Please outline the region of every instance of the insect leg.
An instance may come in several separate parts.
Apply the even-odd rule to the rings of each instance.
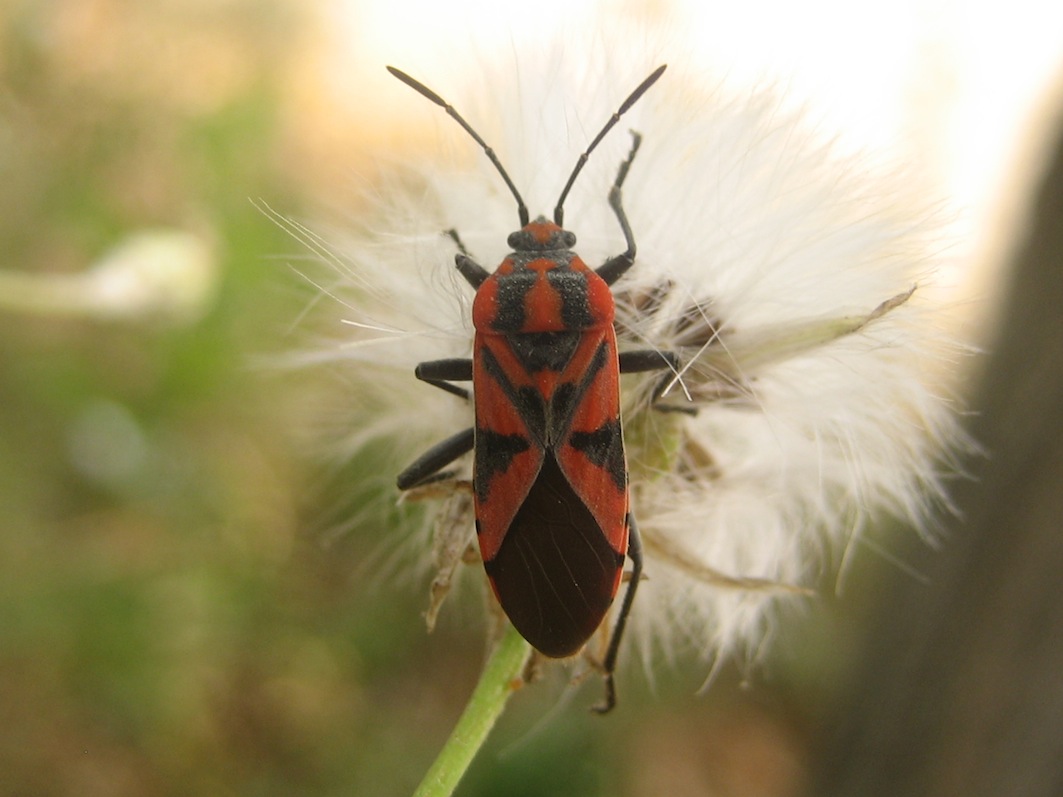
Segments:
[[[469,399],[469,390],[450,383],[454,381],[472,381],[472,360],[465,358],[452,358],[439,360],[422,362],[415,367],[415,375],[418,379],[464,399]]]
[[[627,556],[632,560],[632,571],[616,622],[612,632],[603,665],[605,688],[605,701],[591,709],[600,714],[609,713],[616,705],[616,695],[614,674],[620,646],[628,617],[632,607],[636,591],[642,574],[643,564],[641,539],[633,516],[629,513],[627,520],[629,533]]]
[[[697,415],[697,408],[658,403],[680,367],[678,356],[673,352],[653,350],[636,350],[619,353],[619,368],[621,373],[634,373],[668,369],[669,373],[663,375],[657,382],[651,395],[651,407],[662,412],[675,412]]]
[[[451,228],[444,231],[444,234],[451,238],[456,245],[460,253],[467,256],[470,254],[467,248],[461,239],[457,229]]]
[[[474,428],[469,428],[444,440],[432,447],[399,474],[396,481],[398,489],[407,490],[425,481],[455,460],[472,450],[474,443]]]
[[[477,289],[490,275],[488,271],[473,260],[469,254],[457,231],[453,228],[444,232],[457,244],[459,252],[455,257],[456,268],[473,288]]]
[[[650,349],[619,352],[619,368],[621,373],[635,373],[668,369],[676,373],[679,368],[679,360],[677,355],[672,352]]]
[[[627,248],[623,253],[611,258],[595,271],[603,278],[608,285],[615,283],[634,263],[636,252],[634,236],[622,205],[622,186],[641,143],[642,135],[632,130],[633,144],[627,158],[622,162],[615,181],[609,193],[608,201],[617,218],[622,230]]]

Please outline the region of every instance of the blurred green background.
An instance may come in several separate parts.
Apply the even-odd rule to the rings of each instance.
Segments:
[[[302,446],[319,387],[310,375],[255,368],[256,359],[287,350],[289,331],[313,293],[286,265],[301,255],[297,244],[249,200],[263,200],[284,215],[312,219],[320,203],[353,201],[350,187],[374,136],[375,119],[334,137],[304,67],[320,30],[310,7],[286,2],[9,2],[0,15],[0,269],[26,274],[77,275],[135,232],[163,227],[190,231],[214,252],[209,290],[180,317],[0,312],[0,795],[380,795],[409,793],[431,761],[472,690],[483,655],[483,630],[446,611],[435,635],[423,631],[428,584],[391,584],[366,578],[365,562],[397,524],[387,496],[364,513],[358,485],[375,467],[366,461],[329,474]],[[558,675],[519,695],[460,792],[466,795],[796,794],[813,729],[850,635],[844,622],[820,618],[787,631],[792,640],[748,689],[741,673],[724,669],[709,697],[694,698],[703,670],[663,671],[654,690],[633,673],[621,679],[623,707],[607,720],[588,715],[599,685],[591,684],[544,724],[561,688]],[[362,519],[343,534],[326,534],[336,509]]]

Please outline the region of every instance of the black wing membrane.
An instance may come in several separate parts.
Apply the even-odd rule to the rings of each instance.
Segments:
[[[612,601],[618,569],[625,558],[612,549],[591,513],[574,491],[558,465],[553,452],[548,451],[540,471],[525,501],[515,517],[497,554],[485,567],[497,588],[501,605],[516,628],[536,649],[549,656],[559,658],[575,654],[599,626]]]

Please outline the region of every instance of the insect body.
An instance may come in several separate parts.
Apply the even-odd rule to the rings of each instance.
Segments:
[[[621,639],[642,571],[641,545],[636,525],[629,511],[627,473],[620,417],[619,373],[677,368],[676,356],[651,349],[619,353],[613,324],[615,304],[610,288],[634,263],[636,247],[621,201],[621,188],[641,141],[638,133],[608,196],[628,248],[593,270],[573,251],[576,235],[562,228],[563,202],[589,155],[618,119],[664,72],[661,65],[627,98],[579,159],[558,201],[552,222],[541,216],[531,221],[524,202],[493,151],[450,105],[425,86],[391,66],[392,74],[443,108],[481,145],[517,200],[521,228],[507,238],[512,251],[491,274],[471,259],[455,232],[457,268],[477,292],[472,306],[475,335],[472,359],[448,359],[420,363],[416,377],[465,399],[469,392],[454,382],[472,381],[476,424],[433,447],[398,476],[398,487],[404,490],[426,482],[459,457],[473,449],[476,531],[485,569],[500,604],[515,627],[538,651],[555,658],[576,654],[602,622],[621,584],[625,557],[631,557],[633,570],[602,666],[606,682],[606,701],[596,710],[609,711],[616,702],[612,676]]]

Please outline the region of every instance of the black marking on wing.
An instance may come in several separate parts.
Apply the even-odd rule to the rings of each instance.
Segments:
[[[526,307],[527,295],[542,277],[540,271],[527,268],[527,264],[543,257],[541,252],[513,252],[508,259],[514,270],[499,277],[496,297],[497,309],[491,325],[493,330],[503,333],[518,333],[523,330],[526,319]],[[555,262],[555,267],[546,272],[546,280],[561,299],[561,321],[567,330],[577,331],[592,328],[595,323],[589,298],[586,272],[572,270],[569,265],[574,255],[568,251],[553,252],[549,259]]]
[[[550,446],[555,447],[563,439],[564,431],[571,419],[574,409],[574,402],[577,392],[577,385],[572,382],[566,382],[558,385],[555,390],[550,404],[550,422],[546,440]]]
[[[493,353],[484,346],[481,350],[481,360],[486,373],[497,382],[525,424],[535,443],[542,448],[551,448],[564,439],[576,408],[587,392],[597,375],[606,364],[608,349],[603,342],[597,349],[578,383],[566,382],[557,386],[548,408],[540,391],[532,387],[524,386],[517,388],[511,382]],[[477,456],[482,448],[477,443]]]
[[[497,311],[490,327],[498,332],[509,333],[519,332],[524,328],[525,318],[525,298],[539,276],[534,272],[518,269],[506,275],[499,277],[496,297]]]
[[[581,330],[590,328],[594,323],[589,303],[586,273],[573,271],[566,267],[553,270],[547,273],[547,279],[552,288],[562,297],[562,319],[566,329]]]
[[[596,350],[578,383],[568,382],[558,385],[554,392],[546,418],[544,439],[545,447],[552,448],[560,444],[567,434],[575,411],[599,373],[606,364],[607,346],[603,343]]]
[[[580,341],[582,332],[577,331],[566,331],[562,332],[516,333],[506,335],[506,340],[525,368],[533,373],[545,370],[560,372],[568,365]]]
[[[481,347],[481,361],[485,371],[500,387],[513,407],[525,424],[535,443],[541,447],[544,446],[546,419],[546,411],[542,395],[532,387],[515,388],[495,356],[487,347]],[[477,457],[482,448],[477,444]]]
[[[476,432],[476,455],[474,459],[474,485],[478,498],[481,502],[486,501],[492,479],[497,474],[504,473],[509,467],[514,457],[530,448],[530,441],[521,434],[501,434],[489,429],[477,427]]]
[[[624,452],[621,425],[619,417],[605,422],[597,429],[592,432],[573,432],[569,439],[569,443],[573,448],[582,453],[596,466],[605,470],[619,489],[624,490],[627,484],[627,473]]]
[[[496,556],[484,565],[495,586],[502,607],[519,632],[537,649],[548,656],[563,657],[576,653],[600,624],[612,600],[617,571],[623,565],[624,557],[612,548],[588,509],[574,492],[551,452],[545,459],[539,475],[514,519]]]

